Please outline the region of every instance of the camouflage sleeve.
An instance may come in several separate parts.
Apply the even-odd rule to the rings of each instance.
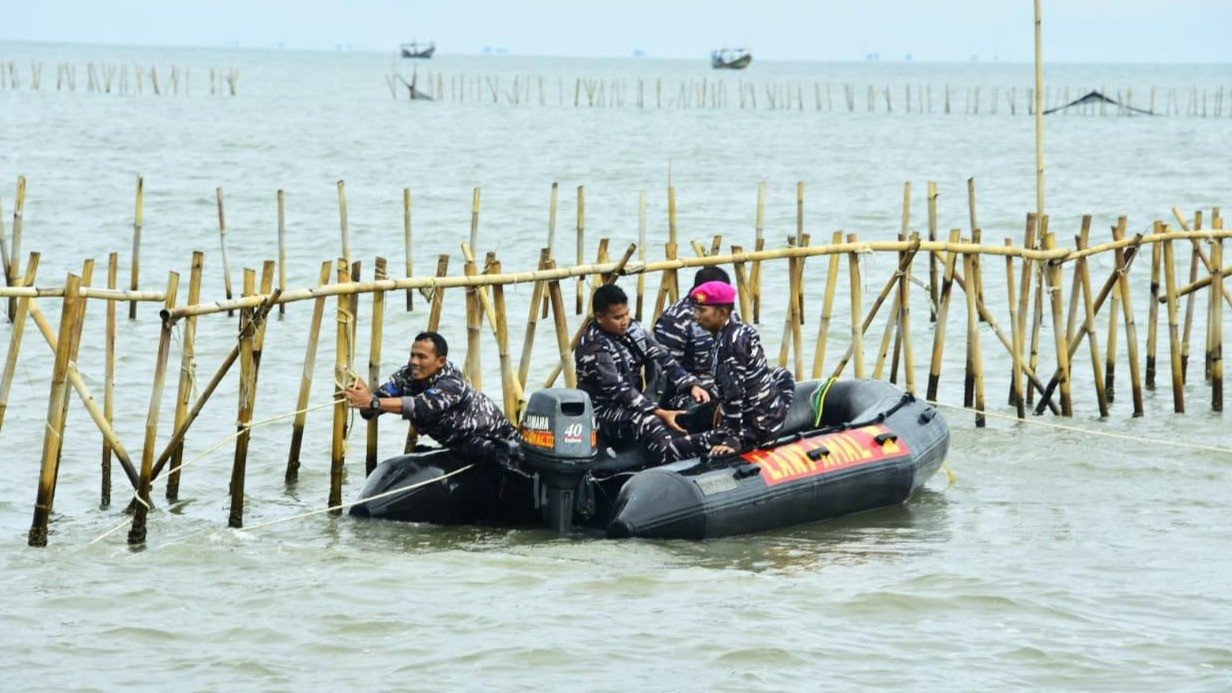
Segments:
[[[585,377],[590,385],[613,401],[629,408],[649,413],[656,409],[654,402],[625,382],[609,352],[602,348],[589,348],[579,359],[580,369],[579,378]]]
[[[686,371],[672,355],[663,347],[658,344],[652,339],[646,339],[646,358],[655,360],[664,375],[668,383],[677,389],[687,391],[691,388],[700,384],[697,378]]]
[[[744,337],[742,332],[737,332],[731,346],[730,356],[726,363],[730,385],[722,389],[722,428],[738,438],[742,437],[744,425],[744,412],[751,403],[747,400],[746,385],[749,373],[749,364],[755,351],[759,352],[761,348],[755,337]]]
[[[445,377],[438,381],[419,395],[409,396],[404,394],[402,398],[402,417],[419,426],[420,422],[433,420],[458,403],[464,394],[466,384],[458,378]]]
[[[386,382],[373,389],[373,395],[379,398],[392,397],[400,397],[404,393],[400,383],[410,382],[411,373],[409,364],[395,371]],[[385,412],[364,408],[359,410],[362,418],[369,421]]]
[[[681,322],[673,312],[665,312],[656,323],[653,330],[653,336],[656,342],[675,358],[679,361],[684,359],[689,341],[689,325]]]
[[[687,325],[691,336],[692,360],[696,372],[713,370],[714,350],[714,339],[694,321]]]

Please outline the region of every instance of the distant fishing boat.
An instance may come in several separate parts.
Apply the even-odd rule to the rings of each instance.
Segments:
[[[422,46],[415,42],[401,44],[401,57],[406,58],[416,58],[427,59],[432,57],[436,48],[434,42],[430,42]]]
[[[722,48],[711,52],[711,64],[714,69],[744,69],[749,65],[752,59],[751,53],[742,48]]]

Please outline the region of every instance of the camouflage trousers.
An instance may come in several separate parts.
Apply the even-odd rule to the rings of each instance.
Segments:
[[[708,452],[711,446],[711,432],[683,435],[670,430],[660,418],[651,413],[612,407],[596,408],[596,418],[601,433],[605,439],[617,444],[640,444],[646,452],[651,466],[700,456]]]

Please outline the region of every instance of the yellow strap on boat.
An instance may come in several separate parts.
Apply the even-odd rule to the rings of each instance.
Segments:
[[[815,390],[813,396],[813,406],[815,415],[813,425],[815,428],[820,426],[824,405],[825,398],[831,386],[838,379],[831,377]]]

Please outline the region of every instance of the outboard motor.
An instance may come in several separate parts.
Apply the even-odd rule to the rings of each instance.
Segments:
[[[521,422],[522,448],[526,467],[539,475],[546,497],[546,513],[549,527],[559,533],[571,532],[574,507],[581,482],[597,461],[597,434],[592,405],[588,395],[581,390],[558,388],[538,391],[531,395]]]

